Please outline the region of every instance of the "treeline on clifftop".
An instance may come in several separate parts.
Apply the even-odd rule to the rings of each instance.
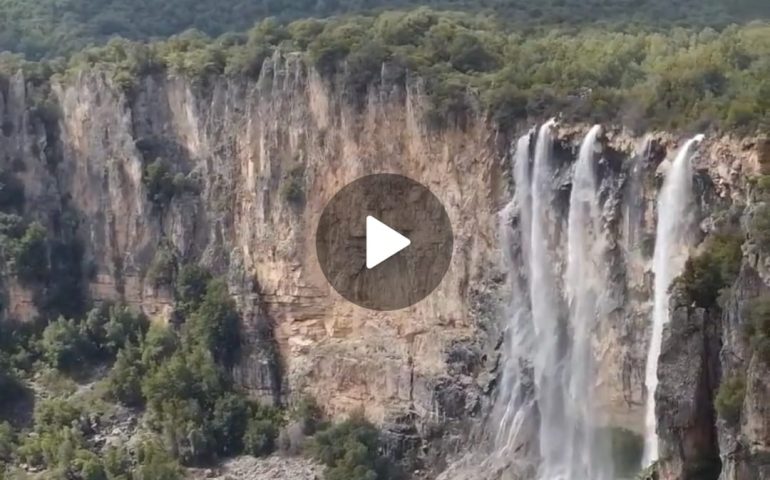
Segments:
[[[596,24],[652,25],[662,28],[678,25],[723,26],[730,23],[770,17],[770,5],[764,0],[543,0],[539,2],[520,0],[246,0],[173,0],[164,2],[148,0],[0,0],[0,49],[24,53],[32,59],[65,54],[93,43],[101,43],[115,35],[133,39],[167,37],[193,27],[214,36],[233,30],[244,30],[254,22],[272,16],[285,20],[307,17],[321,17],[350,13],[376,12],[384,9],[409,8],[426,5],[436,8],[477,12],[503,19],[508,24],[520,26],[560,24]]]
[[[504,128],[523,118],[539,118],[561,113],[568,119],[620,123],[637,129],[658,128],[681,130],[737,130],[750,133],[770,126],[770,23],[759,22],[717,30],[677,28],[663,32],[634,29],[623,31],[601,28],[554,28],[523,33],[506,29],[486,17],[421,8],[410,12],[390,11],[379,15],[300,20],[286,24],[268,18],[244,34],[229,33],[213,39],[195,30],[161,41],[147,44],[114,39],[105,46],[84,50],[67,59],[30,64],[8,55],[1,59],[2,69],[8,75],[23,65],[32,81],[43,82],[54,74],[62,76],[85,69],[103,68],[110,71],[114,82],[130,94],[141,76],[160,71],[191,77],[203,85],[216,75],[257,78],[265,60],[277,50],[283,53],[302,52],[307,62],[344,93],[348,100],[362,104],[371,85],[381,82],[402,83],[408,78],[424,79],[428,120],[437,126],[460,125],[471,115],[483,111]]]

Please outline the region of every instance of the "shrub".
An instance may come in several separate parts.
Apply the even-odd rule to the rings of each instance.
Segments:
[[[305,396],[296,403],[291,412],[291,418],[300,423],[303,435],[314,435],[322,424],[323,416],[323,412],[313,397]]]
[[[758,246],[763,253],[770,253],[770,205],[764,204],[757,208],[753,215],[749,224],[749,234],[750,236]]]
[[[94,349],[86,332],[73,319],[67,320],[61,317],[47,326],[43,332],[40,342],[40,349],[44,359],[51,367],[68,371],[80,366],[90,356]]]
[[[16,274],[22,282],[29,283],[41,282],[46,280],[48,273],[48,255],[45,230],[39,223],[32,223],[26,230],[22,237],[16,242],[12,243],[12,262],[13,268]]]
[[[177,351],[179,340],[174,331],[161,324],[153,323],[150,327],[141,345],[142,351],[142,363],[147,370],[155,367],[159,364],[173,355]]]
[[[387,459],[379,454],[381,443],[379,431],[360,414],[355,414],[350,419],[330,427],[316,434],[310,444],[310,451],[313,456],[327,467],[325,476],[326,480],[383,480],[398,477],[397,473]]]
[[[212,414],[211,426],[216,444],[218,453],[226,456],[235,455],[244,450],[244,438],[250,419],[251,407],[248,401],[241,395],[233,393],[227,393],[216,401]]]
[[[149,322],[144,315],[134,313],[125,306],[110,306],[104,305],[93,309],[88,312],[84,321],[84,326],[92,342],[101,353],[109,357],[113,356],[124,346],[128,343],[138,344],[147,330]]]
[[[16,435],[11,425],[6,422],[0,422],[0,471],[2,467],[3,462],[10,462],[13,456],[16,446]]]
[[[206,292],[207,286],[211,279],[211,274],[205,269],[197,265],[184,265],[180,270],[176,282],[176,300],[180,310],[186,314],[190,314],[198,308]]]
[[[181,469],[174,459],[169,455],[160,443],[156,439],[151,439],[144,442],[138,450],[137,455],[138,464],[135,470],[133,480],[179,480],[183,478],[183,474]]]
[[[161,245],[156,251],[153,259],[147,271],[147,280],[156,286],[167,286],[173,284],[176,267],[176,259],[172,250],[169,246]]]
[[[0,353],[0,406],[5,406],[18,400],[22,395],[24,390],[16,375],[11,370],[9,365],[1,351]]]
[[[265,456],[271,454],[275,449],[275,442],[278,436],[278,430],[275,424],[269,420],[263,419],[253,418],[249,420],[243,439],[244,448],[246,453],[256,457]]]
[[[139,406],[143,404],[144,398],[142,394],[142,381],[144,373],[140,349],[129,342],[118,352],[115,363],[112,368],[107,378],[107,390],[109,395],[114,399],[128,406]]]
[[[744,401],[746,390],[745,380],[743,376],[734,376],[724,380],[720,385],[718,392],[715,399],[715,406],[719,415],[731,424],[735,424],[739,422]]]
[[[148,199],[155,205],[159,207],[164,207],[169,204],[176,192],[174,181],[174,176],[164,160],[158,158],[145,166],[143,176],[143,180],[147,193]]]
[[[760,358],[765,362],[770,363],[770,295],[763,295],[751,301],[748,305],[745,313],[746,319],[746,332],[752,348]]]
[[[706,240],[703,251],[698,255],[687,260],[683,272],[676,280],[676,284],[683,288],[690,302],[701,308],[712,308],[717,305],[720,290],[732,284],[738,274],[742,257],[741,246],[744,238],[739,234],[731,233],[716,233]]]
[[[208,283],[205,295],[200,305],[187,321],[186,328],[186,334],[191,344],[198,344],[208,349],[216,361],[229,366],[235,361],[240,349],[240,316],[237,311],[234,300],[229,295],[226,284],[220,279],[215,279]]]

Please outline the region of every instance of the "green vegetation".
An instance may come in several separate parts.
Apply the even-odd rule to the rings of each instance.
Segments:
[[[770,67],[766,61],[770,53],[770,25],[760,22],[716,30],[705,28],[679,28],[658,32],[643,28],[558,27],[512,32],[486,16],[421,9],[406,12],[390,11],[374,16],[354,16],[301,20],[286,25],[271,19],[261,22],[245,34],[227,34],[213,40],[193,30],[156,43],[144,44],[115,39],[106,46],[84,50],[66,62],[49,63],[47,75],[97,68],[111,72],[114,83],[132,92],[141,76],[164,69],[172,73],[193,78],[198,85],[205,86],[213,75],[257,77],[263,61],[275,51],[299,52],[352,103],[362,105],[369,85],[383,81],[402,85],[407,78],[422,77],[428,101],[425,114],[434,126],[463,126],[469,115],[482,110],[504,128],[523,118],[560,114],[569,119],[621,122],[633,128],[704,129],[728,129],[750,132],[767,127],[770,120]],[[178,191],[170,166],[156,155],[146,156],[145,180],[150,200],[164,206]],[[158,153],[153,140],[145,138],[141,151]]]
[[[746,321],[746,333],[752,348],[764,362],[770,364],[770,295],[762,295],[752,301],[748,306],[745,313]]]
[[[175,196],[181,195],[188,192],[197,192],[197,183],[190,179],[181,173],[174,174],[166,161],[161,158],[155,159],[144,166],[142,181],[146,189],[148,199],[158,208],[163,208],[167,206]],[[116,75],[123,75],[122,71],[118,70]]]
[[[696,256],[689,258],[686,263],[682,274],[675,280],[675,284],[682,287],[690,303],[697,307],[710,308],[717,306],[717,302],[721,290],[731,285],[739,272],[742,256],[741,246],[744,239],[743,235],[738,232],[727,231],[714,233],[705,241],[702,251]]]
[[[357,414],[345,421],[319,432],[313,437],[309,449],[313,456],[327,467],[325,474],[325,480],[392,480],[400,477],[399,473],[386,457],[381,455],[381,441],[379,431],[361,415]]]
[[[749,226],[749,235],[762,252],[766,254],[770,252],[770,205],[763,203],[753,212]],[[760,182],[764,182],[763,178]]]
[[[156,286],[166,286],[173,285],[177,264],[172,245],[161,244],[157,249],[150,265],[147,271],[146,279]]]
[[[731,424],[735,424],[739,422],[746,391],[745,379],[741,376],[735,376],[723,380],[719,388],[715,401],[715,406],[719,415]]]
[[[95,42],[100,43],[114,35],[137,39],[169,36],[192,27],[216,35],[233,30],[243,30],[256,20],[272,16],[284,19],[325,16],[353,12],[363,12],[388,8],[407,8],[423,5],[425,1],[411,0],[384,1],[380,0],[339,0],[324,2],[292,0],[245,3],[232,0],[175,0],[167,3],[130,0],[112,0],[101,2],[82,0],[67,0],[63,2],[40,0],[30,4],[15,0],[3,0],[0,4],[0,48],[23,53],[35,58],[66,53]],[[729,23],[770,17],[770,10],[764,0],[679,0],[674,3],[662,0],[632,3],[615,0],[589,4],[575,0],[548,0],[535,4],[521,0],[492,0],[481,4],[471,0],[434,0],[427,3],[434,7],[485,12],[515,26],[526,27],[567,23],[636,24],[669,27],[673,25],[721,26]]]

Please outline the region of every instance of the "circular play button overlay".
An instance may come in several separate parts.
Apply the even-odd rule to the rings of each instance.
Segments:
[[[423,185],[404,176],[393,174],[375,174],[360,178],[342,188],[326,206],[321,216],[316,233],[317,254],[322,271],[332,286],[341,296],[362,307],[375,310],[396,310],[415,304],[430,294],[440,283],[450,265],[453,248],[453,235],[449,218],[439,199]]]

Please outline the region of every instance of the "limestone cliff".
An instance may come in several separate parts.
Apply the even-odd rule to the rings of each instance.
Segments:
[[[244,347],[233,373],[238,383],[255,396],[270,402],[289,402],[296,394],[311,393],[334,418],[362,408],[370,419],[387,427],[394,449],[403,451],[446,435],[448,425],[483,416],[494,396],[510,281],[500,262],[499,213],[512,196],[509,143],[517,132],[501,132],[479,115],[458,126],[436,130],[424,122],[421,83],[413,78],[405,86],[384,81],[372,88],[361,106],[345,101],[344,94],[307,68],[298,56],[268,58],[259,79],[209,78],[202,82],[165,74],[145,76],[129,94],[114,86],[107,71],[90,71],[52,85],[50,96],[58,111],[54,120],[38,115],[33,107],[43,88],[17,74],[0,97],[4,136],[0,137],[0,163],[18,177],[25,187],[25,213],[60,232],[65,215],[83,249],[82,267],[91,301],[124,301],[159,321],[173,321],[173,291],[148,275],[160,249],[169,250],[178,265],[195,261],[225,276],[243,314]],[[328,286],[315,257],[314,231],[324,205],[338,189],[355,178],[373,172],[401,173],[425,184],[443,201],[454,227],[455,242],[453,262],[440,287],[426,300],[405,310],[387,313],[367,311],[347,302]],[[677,145],[675,136],[653,131],[647,141],[619,128],[607,131],[600,170],[605,226],[612,243],[607,261],[612,277],[608,306],[595,333],[599,363],[596,384],[604,423],[642,431],[644,398],[644,367],[651,304],[650,238],[655,234],[655,199],[661,173]],[[696,172],[702,218],[714,209],[747,199],[747,176],[758,171],[761,150],[756,142],[727,137],[709,139],[701,150]],[[725,349],[721,366],[711,370],[714,350],[687,329],[702,335],[708,315],[676,314],[683,343],[677,343],[673,327],[666,356],[684,365],[694,361],[705,371],[683,370],[699,403],[675,418],[683,421],[711,406],[714,378],[731,362]],[[755,365],[750,371],[742,446],[766,445],[769,417],[760,399],[767,388],[766,369]],[[185,187],[164,204],[152,201],[143,179],[145,166],[160,156]],[[559,130],[561,170],[554,183],[563,193],[570,190],[571,166],[586,125],[569,125]],[[33,291],[11,281],[5,285],[5,316],[26,322],[37,314]],[[723,456],[739,455],[736,440],[720,427],[719,442]],[[734,329],[724,327],[721,343],[739,342]],[[738,322],[734,309],[725,313],[725,322]],[[430,458],[435,453],[426,448],[420,453]],[[725,479],[757,478],[735,474]]]

